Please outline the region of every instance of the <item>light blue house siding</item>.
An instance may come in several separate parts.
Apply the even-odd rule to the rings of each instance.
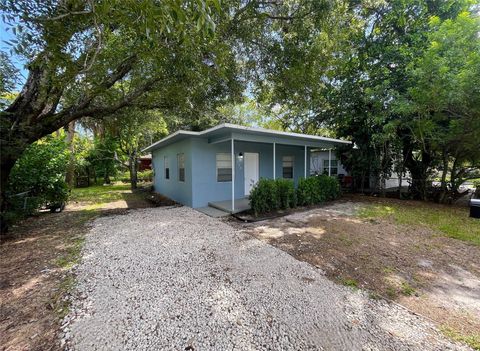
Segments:
[[[154,187],[155,191],[185,205],[192,206],[192,153],[191,140],[187,139],[166,146],[152,152],[152,167],[154,170]],[[183,182],[179,181],[177,155],[182,153],[185,155],[185,181]],[[165,179],[165,155],[169,159],[170,179]]]
[[[232,199],[232,182],[217,182],[216,158],[218,153],[232,154],[231,144],[234,140],[234,157],[235,173],[233,190],[235,199],[240,199],[246,197],[245,190],[244,157],[239,156],[248,153],[258,153],[259,178],[273,178],[275,168],[275,178],[283,177],[283,160],[285,156],[293,157],[294,162],[293,173],[294,183],[298,184],[298,179],[310,174],[310,151],[318,149],[331,149],[341,144],[350,143],[346,141],[302,134],[275,131],[258,128],[252,128],[228,124],[223,124],[201,132],[185,131],[179,131],[149,146],[145,151],[151,151],[154,173],[154,190],[178,202],[195,208],[207,206],[211,202],[223,201]],[[185,181],[179,181],[178,154],[184,154],[185,162]],[[170,179],[165,178],[165,156],[169,161]],[[275,143],[275,166],[273,151]]]
[[[192,207],[200,207],[207,206],[209,202],[218,201],[222,201],[231,198],[231,182],[218,182],[216,176],[216,157],[217,153],[231,153],[231,142],[225,142],[213,144],[208,143],[207,139],[199,138],[197,139],[192,139],[192,154],[194,174],[193,181],[193,200]],[[260,178],[273,178],[273,145],[265,143],[256,143],[240,141],[234,141],[235,165],[235,198],[245,198],[245,189],[243,160],[239,156],[240,153],[250,152],[259,154],[259,174]],[[282,156],[294,156],[294,173],[295,183],[304,173],[303,165],[304,163],[304,147],[292,146],[276,145],[276,178],[282,177]]]
[[[231,153],[231,141],[213,144],[209,143],[207,138],[193,138],[168,145],[160,149],[154,150],[152,154],[153,166],[155,170],[154,187],[156,191],[176,201],[195,208],[207,206],[209,202],[225,200],[231,198],[231,182],[218,182],[216,174],[216,153]],[[235,159],[235,198],[245,198],[245,189],[243,161],[238,155],[250,152],[259,154],[259,178],[273,178],[273,144],[235,141],[234,145]],[[299,179],[304,176],[304,146],[280,145],[276,144],[276,178],[281,178],[283,173],[282,162],[284,156],[294,156],[294,181],[296,185]],[[185,182],[178,182],[178,171],[177,156],[180,152],[185,154]],[[165,179],[165,170],[164,159],[166,155],[169,159],[170,179]],[[307,161],[307,175],[309,173],[309,162]],[[307,151],[307,160],[309,159],[309,151]]]

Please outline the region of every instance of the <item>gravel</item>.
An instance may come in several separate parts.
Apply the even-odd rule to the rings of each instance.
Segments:
[[[427,321],[394,304],[370,298],[365,293],[332,283],[316,268],[306,263],[298,261],[286,253],[254,238],[221,220],[208,217],[187,207],[137,209],[126,214],[99,218],[94,222],[85,244],[82,263],[76,268],[78,283],[72,299],[72,310],[63,322],[62,344],[69,350],[350,350],[461,350],[468,348],[449,342]]]

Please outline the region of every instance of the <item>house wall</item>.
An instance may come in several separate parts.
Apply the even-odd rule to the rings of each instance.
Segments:
[[[227,200],[231,198],[231,182],[217,182],[216,173],[216,153],[231,153],[231,141],[210,144],[206,138],[191,138],[177,142],[156,150],[152,151],[152,164],[154,171],[154,190],[180,203],[193,207],[200,207],[207,206],[209,202]],[[259,178],[273,178],[273,145],[268,143],[260,143],[240,141],[235,141],[234,149],[235,155],[235,198],[245,198],[244,167],[244,160],[239,158],[239,153],[254,152],[259,154]],[[297,185],[299,179],[304,176],[304,146],[281,145],[276,144],[276,178],[282,178],[282,156],[294,156],[294,181]],[[178,175],[177,154],[185,153],[185,182],[179,182]],[[164,156],[169,156],[170,179],[165,179]],[[309,174],[309,166],[310,152],[307,152],[307,174]]]
[[[178,202],[189,206],[193,206],[192,195],[192,139],[187,139],[164,147],[153,151],[152,154],[152,164],[154,171],[154,181],[153,185],[155,191],[168,197]],[[185,182],[178,181],[178,169],[177,154],[184,153],[185,157]],[[170,175],[170,179],[165,179],[164,162],[164,156],[168,156],[169,160]]]
[[[192,207],[200,207],[207,206],[209,202],[226,200],[231,199],[231,182],[217,182],[216,173],[216,153],[231,153],[231,141],[209,144],[207,139],[203,138],[192,138],[192,158],[194,174],[193,181],[193,194]],[[260,178],[273,178],[273,145],[266,143],[257,143],[251,142],[235,141],[234,147],[235,157],[235,198],[241,198],[245,197],[244,168],[243,161],[238,156],[240,152],[244,153],[251,152],[259,153],[259,174]],[[282,156],[294,156],[294,174],[295,182],[304,175],[304,170],[303,166],[304,158],[304,147],[294,146],[276,145],[276,178],[282,177]],[[310,156],[307,153],[307,161]]]
[[[280,145],[276,144],[276,178],[282,178],[283,173],[282,164],[282,160],[283,156],[294,156],[294,168],[293,172],[295,185],[297,185],[299,179],[304,177],[305,172],[304,167],[304,162],[305,156],[304,151],[304,147],[300,146]],[[310,156],[310,152],[307,148],[307,177],[309,174],[309,169],[310,167],[309,162]]]

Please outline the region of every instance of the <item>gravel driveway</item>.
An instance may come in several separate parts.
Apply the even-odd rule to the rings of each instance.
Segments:
[[[135,210],[127,214],[100,218],[95,221],[86,241],[81,265],[77,268],[78,284],[71,312],[64,321],[63,330],[68,349],[83,350],[318,350],[430,350],[467,349],[447,341],[426,321],[395,305],[369,298],[366,294],[332,283],[317,269],[306,263],[298,261],[286,253],[235,229],[220,220],[208,217],[186,207]]]

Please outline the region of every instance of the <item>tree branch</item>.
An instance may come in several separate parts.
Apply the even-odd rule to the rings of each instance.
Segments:
[[[127,107],[134,106],[137,101],[137,99],[144,95],[146,92],[151,91],[160,80],[160,78],[155,78],[149,80],[125,96],[125,97],[114,104],[109,106],[85,106],[81,108],[69,109],[60,112],[40,121],[39,129],[42,135],[46,135],[51,133],[72,121],[84,117],[101,118],[110,115],[123,108]]]

